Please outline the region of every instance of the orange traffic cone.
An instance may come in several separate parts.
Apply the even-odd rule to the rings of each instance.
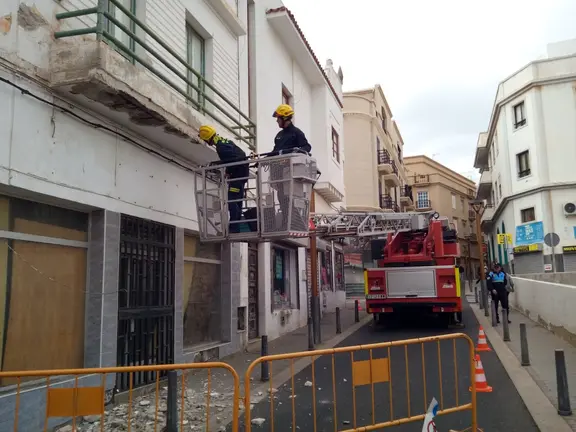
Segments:
[[[480,358],[481,357],[477,354],[475,358],[475,374],[476,392],[492,392],[492,387],[488,386],[486,378]],[[472,391],[472,387],[470,387],[469,391]]]
[[[477,345],[476,350],[478,352],[488,352],[492,351],[488,344],[487,343],[486,336],[482,326],[480,326],[479,329],[479,333]]]

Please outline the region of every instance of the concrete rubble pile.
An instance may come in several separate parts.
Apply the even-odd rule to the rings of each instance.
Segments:
[[[130,430],[134,432],[145,432],[162,431],[166,425],[168,388],[164,386],[159,389],[158,404],[154,393],[136,397],[132,400],[132,409],[130,415]],[[206,431],[207,397],[207,384],[204,382],[204,390],[185,389],[184,400],[184,410],[183,431]],[[226,414],[232,410],[233,395],[231,391],[227,393],[221,393],[211,390],[210,395],[210,425],[219,424],[216,428],[211,426],[210,430],[225,431],[225,426],[228,420]],[[128,431],[129,403],[108,406],[104,416],[104,431]],[[94,415],[84,417],[76,423],[76,431],[81,432],[97,432],[101,430],[101,416]],[[177,392],[178,417],[177,422],[180,426],[180,408],[182,404],[181,385]],[[72,424],[69,424],[58,429],[59,432],[73,432]],[[157,421],[157,428],[154,427]]]

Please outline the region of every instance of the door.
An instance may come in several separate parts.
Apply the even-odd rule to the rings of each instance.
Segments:
[[[120,261],[118,288],[118,331],[117,366],[133,366],[169,364],[174,362],[174,309],[175,265],[175,231],[174,227],[122,214],[121,221]],[[132,387],[136,387],[156,382],[156,372],[133,373]],[[121,391],[130,387],[130,374],[116,374],[116,388]]]
[[[248,254],[248,323],[248,338],[253,339],[257,338],[259,334],[258,315],[258,251],[256,245],[249,245]]]

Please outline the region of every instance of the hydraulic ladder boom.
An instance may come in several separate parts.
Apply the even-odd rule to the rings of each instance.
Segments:
[[[349,236],[362,237],[377,237],[386,235],[390,233],[395,234],[399,232],[423,229],[427,228],[431,216],[435,216],[434,212],[413,213],[409,212],[401,213],[365,212],[350,212],[342,211],[342,212],[331,214],[327,214],[311,213],[311,219],[315,226],[313,230],[315,234],[321,237],[345,237]]]

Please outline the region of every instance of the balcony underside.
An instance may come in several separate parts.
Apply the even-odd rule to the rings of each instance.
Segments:
[[[162,147],[190,161],[201,164],[217,159],[214,150],[197,141],[198,129],[200,125],[208,120],[201,114],[182,96],[141,67],[133,64],[105,43],[92,40],[70,43],[64,40],[54,42],[51,51],[51,87],[69,99],[138,134],[155,143],[161,143]]]
[[[317,192],[326,202],[331,203],[342,202],[344,197],[343,193],[338,190],[332,183],[328,182],[318,182],[314,187],[315,192]]]
[[[412,197],[404,196],[400,196],[400,201],[403,205],[408,206],[413,206],[413,202],[411,198]]]
[[[491,192],[492,188],[492,183],[484,183],[480,182],[478,187],[477,194],[477,198],[480,199],[489,199],[490,197]]]
[[[378,166],[378,171],[382,174],[389,174],[393,173],[393,168],[391,163],[380,163]]]
[[[383,175],[384,182],[389,185],[397,187],[398,186],[400,186],[400,179],[397,173],[393,172],[392,173]]]

